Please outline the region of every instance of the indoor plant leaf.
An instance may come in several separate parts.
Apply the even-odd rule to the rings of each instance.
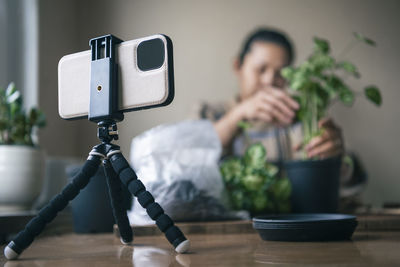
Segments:
[[[264,147],[261,143],[256,143],[249,146],[246,150],[244,156],[226,159],[221,162],[220,169],[231,206],[236,210],[246,210],[253,214],[264,212],[288,212],[286,205],[279,206],[278,200],[285,203],[289,201],[289,196],[282,186],[281,190],[277,190],[271,191],[270,188],[278,181],[278,168],[274,165],[266,162],[266,151]],[[284,195],[275,197],[275,193]]]
[[[240,159],[236,158],[232,158],[225,160],[223,164],[222,163],[220,169],[223,177],[226,182],[234,182],[236,177],[240,177],[242,172],[243,167]]]
[[[243,177],[243,184],[247,190],[255,191],[263,185],[263,178],[259,175],[247,175]]]
[[[313,74],[317,74],[326,69],[332,68],[334,66],[335,60],[330,56],[326,54],[322,54],[318,53],[310,57],[310,61],[314,67],[314,68],[309,69],[313,72],[316,72]]]
[[[250,145],[246,151],[244,156],[244,160],[245,164],[250,166],[254,168],[262,168],[264,165],[266,158],[266,151],[264,146],[260,143],[257,143]]]
[[[247,121],[242,120],[238,122],[237,126],[241,129],[245,131],[250,128],[251,128],[251,123]]]
[[[351,74],[355,77],[358,78],[360,76],[355,65],[350,62],[346,61],[344,61],[337,64],[337,67],[342,69]]]
[[[290,80],[292,79],[295,72],[293,68],[294,67],[287,66],[289,67],[286,67],[281,70],[281,74],[285,79]]]
[[[339,97],[342,103],[349,106],[353,104],[354,100],[354,94],[347,86],[343,85],[339,93]]]
[[[382,98],[379,89],[375,86],[369,86],[364,89],[364,90],[366,97],[372,102],[378,106],[380,106],[382,102]]]
[[[306,70],[297,70],[293,75],[293,77],[290,83],[290,87],[294,90],[299,90],[303,87],[304,87],[308,80],[309,76]]]
[[[13,94],[16,90],[15,84],[14,82],[10,82],[5,91],[5,94],[3,94],[7,97]]]
[[[328,41],[317,37],[314,37],[314,50],[318,52],[325,53],[323,54],[329,53],[330,50],[329,43]]]
[[[15,144],[33,146],[32,137],[32,131],[34,127],[41,127],[45,126],[46,118],[41,110],[34,108],[27,112],[23,109],[23,98],[21,92],[16,88],[14,83],[11,82],[5,90],[0,88],[0,118],[1,122],[0,133],[0,144]]]
[[[365,36],[357,32],[354,32],[354,36],[357,37],[355,38],[367,44],[372,46],[376,46],[376,42],[369,38],[368,38]]]

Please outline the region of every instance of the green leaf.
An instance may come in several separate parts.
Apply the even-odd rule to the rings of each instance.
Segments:
[[[21,99],[21,95],[20,91],[16,91],[11,94],[7,96],[7,103],[14,103]]]
[[[231,207],[237,210],[243,209],[248,211],[252,214],[259,212],[288,212],[290,192],[285,184],[281,184],[278,180],[278,168],[274,165],[266,163],[266,151],[264,147],[261,143],[251,144],[247,149],[244,156],[240,157],[227,159],[222,162],[220,169],[227,192]],[[269,189],[275,185],[275,190]],[[273,194],[281,194],[278,196]]]
[[[256,191],[263,185],[263,178],[259,175],[247,175],[243,177],[243,184],[247,190]]]
[[[259,212],[264,211],[266,208],[268,204],[268,198],[266,194],[264,193],[260,193],[255,196],[253,201],[254,211]]]
[[[40,128],[45,127],[47,123],[46,122],[46,117],[43,112],[40,112],[35,125],[36,126]]]
[[[278,167],[274,165],[269,163],[265,163],[265,167],[266,173],[269,177],[273,177],[278,174],[279,170],[279,168]]]
[[[38,110],[36,108],[32,108],[29,113],[28,120],[29,123],[33,125],[33,123],[34,125],[37,119],[39,114],[38,115]]]
[[[346,105],[352,105],[354,101],[354,93],[344,85],[343,86],[340,90],[339,95],[340,100]]]
[[[290,197],[291,191],[291,184],[288,178],[278,178],[274,184],[271,188],[271,190],[273,193],[275,198],[282,199],[286,199]]]
[[[262,168],[264,165],[266,158],[266,150],[264,146],[260,143],[256,143],[251,145],[250,145],[246,151],[244,156],[244,160],[245,164],[253,168]]]
[[[246,121],[240,120],[242,121],[239,121],[237,125],[238,127],[239,128],[245,131],[250,128],[251,128],[251,123]]]
[[[241,176],[243,168],[242,164],[240,159],[236,158],[231,158],[222,162],[221,166],[220,167],[221,173],[225,181],[226,182],[233,183],[237,181]]]
[[[290,67],[286,67],[281,70],[281,73],[282,77],[289,81],[291,81],[295,72],[294,68],[289,66]]]
[[[14,82],[10,82],[6,90],[5,91],[5,96],[7,97],[13,94],[16,90],[15,84]]]
[[[1,143],[12,144],[33,145],[31,136],[32,134],[32,130],[33,126],[42,127],[46,125],[46,119],[42,111],[35,108],[26,113],[23,108],[23,98],[21,92],[16,88],[14,83],[10,83],[5,91],[0,88],[0,122],[1,120],[0,135]]]
[[[244,208],[244,202],[246,199],[243,192],[239,190],[235,190],[231,192],[230,197],[231,203],[234,209],[239,210]]]
[[[319,52],[326,54],[329,53],[330,50],[329,43],[328,41],[317,37],[315,37],[313,38],[314,42],[314,51]]]
[[[21,113],[22,110],[20,109],[22,108],[20,104],[21,103],[15,102],[9,104],[9,108],[11,117],[13,117],[20,113]]]
[[[342,87],[343,89],[344,85],[344,84],[341,78],[333,74],[331,75],[323,76],[319,76],[322,81],[322,89],[328,94],[329,98],[330,99],[335,99]]]
[[[376,105],[379,106],[382,104],[382,98],[379,90],[380,89],[375,86],[369,86],[365,88],[364,91],[367,98]]]
[[[354,33],[355,38],[367,44],[372,46],[376,46],[376,42],[373,40],[359,33],[355,32]]]
[[[344,61],[337,64],[338,69],[339,68],[341,68],[350,74],[354,75],[357,79],[360,76],[355,65],[350,62],[346,61]]]
[[[323,110],[327,107],[329,100],[335,97],[337,93],[329,89],[327,91],[327,87],[324,87],[319,85],[318,87],[319,89],[318,93],[316,95],[316,100],[317,106],[319,111]],[[316,117],[320,117],[319,115]]]
[[[314,73],[312,74],[316,74],[326,69],[332,68],[334,66],[335,62],[335,60],[330,56],[326,54],[316,54],[311,57],[310,58],[309,60],[313,67],[314,68],[309,69]],[[306,60],[305,64],[307,62]]]
[[[27,123],[32,126],[36,126],[40,128],[45,126],[46,124],[46,118],[43,112],[40,110],[36,108],[32,108],[29,113],[29,115],[27,118]]]
[[[292,80],[290,84],[290,89],[296,91],[300,90],[307,82],[309,78],[309,74],[304,70],[300,70],[295,72]]]

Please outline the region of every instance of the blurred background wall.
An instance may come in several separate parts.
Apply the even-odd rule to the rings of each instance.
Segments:
[[[358,31],[375,40],[378,44],[377,48],[359,45],[344,57],[355,63],[363,76],[361,80],[347,80],[350,85],[360,90],[366,85],[375,84],[382,88],[383,106],[378,108],[367,102],[363,97],[359,97],[351,109],[338,104],[332,107],[330,113],[343,129],[347,148],[359,154],[369,173],[369,183],[364,195],[364,202],[379,205],[386,201],[400,201],[400,161],[398,156],[400,145],[398,138],[400,132],[399,119],[400,111],[398,102],[400,98],[398,67],[400,63],[400,37],[398,30],[400,23],[400,1],[342,0],[337,1],[305,0],[254,0],[250,1],[222,0],[187,1],[179,0],[79,0],[38,0],[39,24],[39,103],[48,116],[48,127],[40,131],[40,143],[50,156],[68,156],[85,157],[92,146],[97,143],[95,124],[84,121],[64,121],[58,116],[57,91],[57,63],[63,55],[89,49],[88,42],[90,38],[110,33],[127,40],[163,32],[172,38],[174,45],[175,80],[176,98],[170,106],[157,109],[128,113],[123,123],[119,124],[120,136],[119,144],[128,158],[131,139],[145,130],[162,123],[174,122],[187,119],[194,104],[203,101],[216,101],[229,99],[239,90],[232,69],[232,63],[240,48],[243,39],[258,26],[267,26],[283,30],[291,37],[296,49],[296,63],[305,59],[312,49],[312,37],[317,36],[329,39],[335,56],[352,40],[352,32]]]

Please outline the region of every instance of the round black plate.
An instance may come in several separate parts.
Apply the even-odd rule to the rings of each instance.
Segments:
[[[261,216],[253,218],[253,226],[259,233],[263,240],[280,241],[319,241],[342,240],[346,240],[350,239],[357,225],[356,217],[351,215],[337,214],[288,214],[282,215]]]

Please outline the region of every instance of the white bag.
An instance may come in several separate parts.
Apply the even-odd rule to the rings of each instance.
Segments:
[[[192,120],[171,124],[160,125],[132,139],[130,160],[133,168],[147,189],[170,217],[176,221],[218,220],[232,218],[237,218],[236,214],[226,210],[223,199],[223,193],[224,187],[218,164],[222,150],[221,143],[212,123],[207,120]],[[135,198],[133,208],[128,214],[131,224],[140,225],[154,223]]]

